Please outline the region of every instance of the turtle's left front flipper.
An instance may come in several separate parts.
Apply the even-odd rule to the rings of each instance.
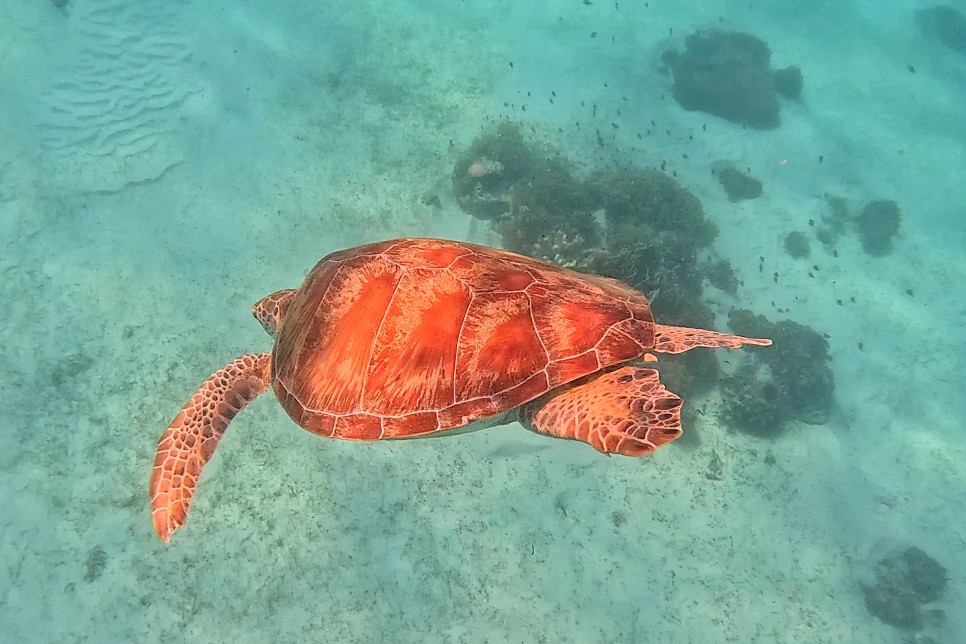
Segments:
[[[680,436],[682,432],[680,421],[681,398],[665,389],[659,380],[657,370],[626,366],[607,372],[594,374],[588,378],[525,405],[521,411],[521,422],[530,429],[542,434],[585,442],[601,452],[635,456],[645,455]]]
[[[271,354],[266,353],[241,356],[208,378],[172,422],[159,441],[150,486],[151,507],[154,527],[162,541],[168,542],[172,533],[184,524],[190,503],[204,466],[210,459],[218,443],[234,416],[259,395],[269,388],[271,373]]]

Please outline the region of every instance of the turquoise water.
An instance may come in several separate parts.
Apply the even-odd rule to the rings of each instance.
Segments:
[[[966,642],[966,568],[963,331],[966,61],[960,4],[938,11],[922,2],[797,3],[793,9],[714,0],[703,3],[455,0],[213,4],[193,1],[71,0],[0,5],[0,272],[6,322],[0,329],[6,405],[0,453],[0,642]],[[296,288],[319,258],[337,249],[402,236],[441,237],[512,248],[624,278],[652,297],[658,319],[744,333],[732,311],[747,309],[777,342],[768,351],[716,351],[718,367],[689,385],[696,365],[659,357],[669,387],[685,397],[684,437],[646,458],[604,457],[586,445],[539,436],[514,423],[436,440],[353,442],[322,439],[298,428],[268,393],[239,414],[206,469],[187,524],[165,546],[153,532],[147,491],[158,437],[204,378],[240,353],[270,351],[271,341],[250,317],[250,304],[279,288]],[[675,209],[660,225],[633,215],[617,224],[619,196],[651,199],[641,180],[619,182],[649,167],[698,199],[718,236],[698,240],[698,224]],[[708,29],[752,34],[772,53],[761,68],[745,71],[741,51],[690,60],[687,36]],[[514,123],[527,160],[518,178],[491,139],[501,123]],[[732,202],[719,180],[727,167],[760,181],[761,195]],[[773,95],[776,70],[799,67],[803,88]],[[568,228],[578,216],[600,237],[575,244]],[[566,184],[534,196],[532,168]],[[901,215],[896,233],[889,211],[866,208],[893,200]],[[472,207],[481,195],[496,202],[496,213]],[[711,266],[729,266],[728,279],[713,280]]]

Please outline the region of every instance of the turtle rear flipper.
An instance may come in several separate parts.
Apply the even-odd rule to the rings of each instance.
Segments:
[[[682,432],[680,421],[681,398],[665,389],[659,380],[657,370],[628,366],[597,375],[568,389],[530,403],[523,408],[522,421],[529,429],[542,434],[585,442],[601,452],[622,454],[628,456],[642,456],[679,437]]]
[[[185,522],[189,506],[204,466],[210,459],[218,443],[234,416],[270,386],[271,354],[242,355],[208,378],[172,422],[159,440],[150,487],[153,522],[156,532],[164,543]]]

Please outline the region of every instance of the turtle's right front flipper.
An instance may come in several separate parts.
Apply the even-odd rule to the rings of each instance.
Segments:
[[[646,455],[679,437],[682,433],[680,421],[681,398],[665,389],[656,370],[629,366],[625,366],[608,372],[597,373],[528,403],[521,408],[521,420],[525,427],[542,434],[585,442],[601,452],[635,456]]]
[[[189,506],[203,468],[210,459],[219,441],[233,417],[260,394],[269,389],[271,373],[271,354],[265,353],[241,356],[208,378],[172,422],[159,441],[150,486],[150,493],[153,522],[156,532],[164,543],[185,522]]]

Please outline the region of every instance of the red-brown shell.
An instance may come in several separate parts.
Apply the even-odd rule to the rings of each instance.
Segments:
[[[290,416],[306,429],[323,435],[354,439],[370,439],[410,436],[463,426],[472,421],[502,414],[571,380],[640,356],[654,344],[653,317],[645,295],[616,280],[556,268],[510,252],[451,241],[404,238],[332,253],[315,266],[295,295],[283,321],[273,353],[274,392]]]

